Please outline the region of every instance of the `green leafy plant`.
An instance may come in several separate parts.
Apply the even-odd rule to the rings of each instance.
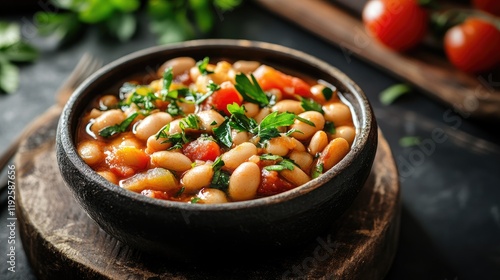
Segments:
[[[22,40],[20,28],[18,24],[12,23],[0,22],[0,92],[13,93],[18,88],[19,80],[19,70],[17,66],[12,63],[14,63],[34,61],[38,56],[38,51],[33,46]]]
[[[63,41],[68,41],[76,35],[86,25],[98,25],[109,34],[123,42],[128,41],[134,34],[137,28],[137,15],[142,3],[138,0],[112,0],[108,1],[92,0],[50,0],[51,5],[60,10],[56,12],[38,12],[35,16],[35,22],[41,35],[54,36]],[[191,39],[199,35],[205,34],[212,30],[215,20],[215,12],[219,15],[240,5],[243,0],[149,0],[145,3],[151,31],[157,35],[159,43],[163,44]]]

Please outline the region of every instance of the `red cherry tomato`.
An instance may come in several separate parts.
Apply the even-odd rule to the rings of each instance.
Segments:
[[[295,95],[299,95],[305,97],[312,97],[310,90],[310,86],[306,82],[299,78],[285,74],[269,66],[263,65],[256,69],[253,74],[257,81],[263,90],[266,91],[273,89],[277,89],[281,91],[285,96],[292,97]]]
[[[500,16],[500,1],[498,0],[473,0],[472,3],[475,8],[478,9],[485,11],[497,16]]]
[[[219,145],[215,142],[208,139],[200,138],[196,140],[189,143],[183,147],[183,153],[189,158],[193,161],[198,160],[209,161],[207,160],[214,161],[219,155],[220,157],[221,151]]]
[[[461,24],[449,29],[445,35],[444,42],[444,46],[446,54],[449,60],[459,69],[466,72],[475,73],[485,71],[491,69],[500,63],[500,30],[487,21],[482,19],[474,18],[470,18]]]
[[[379,41],[391,49],[398,51],[405,51],[415,46],[421,42],[427,31],[428,25],[428,12],[418,4],[418,0],[371,0],[365,5],[362,16],[367,31]]]
[[[209,106],[206,109],[213,107],[217,110],[223,112],[229,117],[230,113],[227,109],[227,105],[231,104],[236,103],[241,106],[243,100],[242,96],[238,93],[234,86],[231,82],[225,82],[220,85],[221,88],[215,92],[207,99],[206,104]]]

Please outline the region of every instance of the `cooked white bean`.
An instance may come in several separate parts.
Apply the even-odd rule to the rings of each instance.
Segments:
[[[180,108],[185,114],[189,114],[194,113],[196,109],[196,105],[192,103],[182,102],[178,102],[179,109]]]
[[[346,139],[350,146],[351,146],[355,138],[356,134],[355,129],[351,126],[339,126],[341,127],[336,127],[334,136],[335,138],[340,137]]]
[[[292,138],[285,136],[279,136],[281,137],[276,137],[269,140],[266,144],[265,148],[264,148],[266,153],[282,156],[283,156],[287,155],[289,151],[293,149],[295,147],[295,143],[292,139]]]
[[[310,154],[314,156],[318,153],[320,153],[325,148],[329,141],[328,139],[328,135],[323,131],[317,131],[312,137],[309,144],[308,149]]]
[[[252,103],[246,102],[241,105],[245,108],[245,115],[250,118],[252,118],[256,116],[259,112],[260,110],[259,105]]]
[[[229,195],[233,200],[237,201],[248,200],[254,198],[257,192],[257,190],[260,184],[260,169],[256,163],[250,162],[243,163],[235,169],[230,178],[228,191]]]
[[[193,67],[195,66],[196,62],[193,58],[189,57],[179,57],[168,60],[164,63],[158,68],[157,73],[158,76],[162,78],[164,71],[170,67],[172,67],[172,75],[177,76],[184,73],[189,70]]]
[[[272,107],[272,111],[277,111],[281,113],[284,112],[290,112],[295,114],[299,114],[304,112],[305,111],[303,107],[301,106],[301,102],[295,100],[291,100],[287,99],[288,100],[283,100],[278,102]]]
[[[221,114],[214,110],[208,110],[197,113],[197,115],[200,121],[201,128],[210,133],[213,131],[213,128],[218,127],[223,123],[225,119],[224,118]]]
[[[99,106],[102,110],[106,110],[110,108],[115,107],[118,103],[119,101],[117,97],[113,95],[104,95],[106,96],[102,96],[99,100]]]
[[[303,143],[298,140],[292,137],[293,138],[291,138],[295,146],[294,146],[293,150],[295,151],[302,152],[306,151],[306,149]]]
[[[148,138],[145,151],[146,153],[151,154],[158,151],[166,150],[172,146],[173,145],[169,142],[165,142],[165,138],[156,138],[156,135],[153,135]]]
[[[201,189],[210,185],[213,175],[213,168],[209,163],[204,165],[196,166],[186,172],[183,176],[181,180],[181,184],[185,187],[185,193],[193,193],[197,192]]]
[[[323,107],[324,112],[324,116],[327,121],[333,122],[336,127],[346,125],[348,125],[352,123],[352,117],[351,112],[348,106],[340,102],[332,102],[325,104]]]
[[[128,138],[118,138],[114,140],[111,144],[111,146],[113,146],[116,148],[127,147],[131,147],[140,148],[143,146],[141,142],[139,140],[132,138],[126,137]]]
[[[328,144],[322,152],[318,160],[319,163],[323,163],[323,170],[325,171],[330,169],[346,156],[349,151],[349,145],[347,141],[343,138],[335,138]]]
[[[99,171],[98,174],[103,177],[108,181],[114,184],[118,184],[119,182],[115,174],[109,171]]]
[[[295,162],[296,164],[300,166],[300,168],[306,172],[309,172],[313,159],[312,155],[307,152],[303,152],[293,151],[289,154],[289,158]]]
[[[118,124],[122,123],[126,118],[126,116],[121,110],[115,109],[104,112],[102,115],[101,115],[95,119],[94,123],[92,125],[91,130],[97,135],[100,130],[104,128]]]
[[[300,131],[303,133],[295,132],[290,135],[300,140],[306,140],[313,136],[316,131],[324,129],[325,120],[322,114],[318,112],[314,111],[308,111],[298,115],[303,118],[312,122],[315,126],[312,126],[297,119],[295,120],[293,125],[291,125],[290,129],[295,129]]]
[[[327,101],[337,99],[336,96],[336,89],[333,89],[332,97],[328,100],[326,100],[324,95],[323,92],[324,88],[325,90],[325,85],[319,84],[315,85],[310,88],[310,91],[316,101],[323,103]]]
[[[139,123],[136,127],[135,133],[138,139],[145,141],[151,136],[155,134],[164,126],[172,121],[173,119],[171,115],[165,112],[158,112],[148,116]]]
[[[180,128],[180,123],[182,119],[176,119],[172,121],[169,124],[168,134],[170,134],[181,133],[182,131],[181,126]]]
[[[249,133],[245,131],[242,131],[240,132],[234,129],[232,130],[231,131],[231,135],[233,142],[233,146],[235,146],[249,141],[250,137]]]
[[[255,61],[251,61],[239,60],[234,63],[233,66],[232,66],[235,71],[243,73],[248,74],[254,71],[260,66],[260,62]]]
[[[226,194],[222,191],[217,189],[211,188],[203,188],[197,195],[198,199],[199,197],[200,199],[199,203],[205,204],[209,204],[224,203],[228,202]]]
[[[120,181],[120,187],[136,192],[140,192],[146,189],[156,190],[161,191],[170,191],[178,189],[178,182],[174,175],[168,170],[161,168],[153,168],[155,169],[150,169],[146,172],[138,173],[131,177]]]
[[[183,172],[191,168],[192,163],[190,159],[182,153],[170,151],[160,151],[154,152],[151,156],[151,163],[155,166],[162,167],[171,170]]]
[[[284,178],[297,186],[299,186],[306,183],[311,180],[309,176],[300,168],[295,167],[292,171],[287,169],[280,171],[280,176],[281,174]]]
[[[80,156],[87,164],[91,166],[99,163],[103,161],[105,157],[105,156],[101,147],[99,144],[93,141],[86,141],[79,144],[77,149]]]
[[[257,154],[257,148],[253,143],[246,142],[239,145],[225,153],[221,157],[225,164],[224,167],[226,169],[233,170],[237,168],[241,164],[246,161],[252,156]]]

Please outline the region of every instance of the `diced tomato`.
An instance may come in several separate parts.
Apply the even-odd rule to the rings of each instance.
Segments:
[[[145,169],[148,165],[150,160],[149,155],[140,149],[132,146],[122,146],[124,147],[114,148],[112,152],[107,153],[106,161],[109,166],[111,171],[117,175],[123,177],[129,177],[133,175],[137,172]]]
[[[294,97],[294,95],[299,95],[305,97],[312,97],[310,90],[310,86],[306,82],[299,78],[293,76],[287,75],[271,67],[266,65],[262,65],[253,72],[253,74],[257,80],[262,89],[265,91],[273,89],[278,89],[284,94],[288,97]]]
[[[146,189],[141,192],[141,194],[149,197],[159,199],[168,200],[170,197],[166,192],[153,190],[149,189]]]
[[[198,160],[209,161],[207,160],[214,161],[219,155],[220,157],[221,151],[219,145],[215,142],[208,139],[200,138],[187,144],[183,148],[183,153],[189,158],[193,161]]]
[[[268,196],[280,193],[294,188],[294,185],[280,177],[277,171],[267,171],[266,169],[262,169],[261,174],[261,180],[260,185],[257,191],[257,196]]]
[[[241,105],[243,101],[242,97],[231,82],[225,82],[220,85],[221,88],[215,92],[207,99],[206,104],[214,108],[219,111],[224,112],[229,117],[230,113],[227,109],[227,105],[235,103]]]

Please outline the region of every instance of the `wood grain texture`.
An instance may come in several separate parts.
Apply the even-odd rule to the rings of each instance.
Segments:
[[[351,208],[338,221],[331,221],[332,226],[329,231],[304,247],[285,252],[278,257],[236,255],[232,263],[219,263],[215,260],[193,264],[177,263],[158,257],[146,255],[119,242],[104,232],[89,218],[64,185],[56,163],[54,141],[59,110],[50,110],[43,117],[39,129],[22,144],[15,161],[18,172],[16,195],[18,203],[17,213],[22,241],[33,270],[39,279],[241,279],[311,278],[346,279],[382,279],[391,265],[398,239],[400,212],[400,197],[397,171],[387,142],[380,136],[377,154],[370,177]]]
[[[330,42],[339,46],[348,61],[353,54],[369,62],[399,78],[408,81],[433,98],[451,107],[465,117],[471,117],[494,121],[500,121],[500,76],[499,72],[486,73],[480,76],[466,74],[456,69],[446,60],[445,55],[429,48],[423,47],[405,54],[394,52],[377,43],[366,33],[360,18],[347,12],[332,3],[339,2],[346,6],[345,0],[340,1],[310,0],[306,1],[272,0],[255,0],[261,5],[325,39]],[[351,9],[355,9],[359,12],[362,8],[361,1],[356,1],[348,5]]]

